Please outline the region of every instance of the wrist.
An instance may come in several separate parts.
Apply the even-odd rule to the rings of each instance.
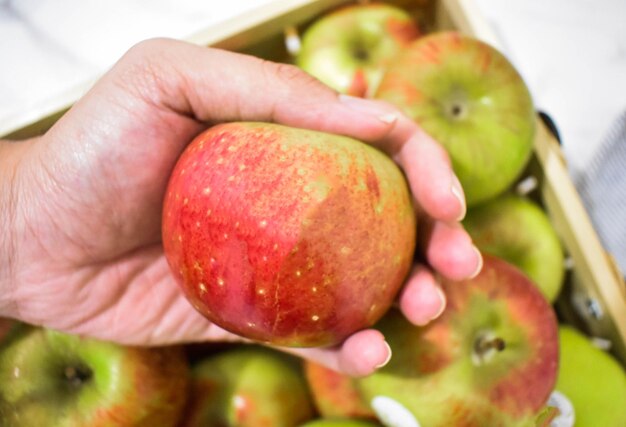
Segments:
[[[16,293],[19,259],[20,231],[22,222],[20,218],[20,210],[21,190],[20,177],[21,173],[20,166],[28,149],[31,144],[32,140],[16,142],[0,140],[0,317],[13,317],[16,313],[16,301],[14,297]]]

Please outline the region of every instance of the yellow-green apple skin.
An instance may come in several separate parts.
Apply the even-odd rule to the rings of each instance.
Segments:
[[[559,329],[560,355],[560,365],[556,389],[568,398],[574,408],[575,427],[622,427],[626,425],[626,369],[613,356],[594,346],[590,339],[569,325],[561,325]]]
[[[320,17],[303,32],[300,49],[296,56],[296,62],[298,66],[340,93],[363,97],[372,92],[380,80],[389,61],[421,33],[412,16],[402,9],[383,3],[370,4],[357,4],[346,6]]]
[[[22,325],[19,329],[15,329],[0,347],[0,425],[8,427],[123,427],[176,426],[186,402],[189,370],[186,357],[182,347],[161,347],[157,348],[131,347],[76,336],[45,329]]]
[[[381,424],[366,420],[338,418],[331,418],[325,419],[324,418],[310,421],[298,427],[374,427],[381,426]]]
[[[346,419],[358,418],[363,419],[376,419],[376,415],[370,407],[363,400],[356,386],[356,379],[331,369],[312,361],[306,360],[304,363],[304,370],[308,385],[317,410],[321,417],[337,419],[337,418]]]
[[[357,380],[357,386],[364,400],[370,404],[380,417],[387,415],[382,409],[391,409],[397,414],[402,409],[404,420],[411,418],[422,427],[493,427],[534,426],[535,418],[545,405],[555,384],[558,364],[558,341],[556,317],[552,307],[530,280],[516,267],[496,257],[485,255],[483,270],[474,279],[457,282],[443,280],[442,285],[447,298],[447,305],[442,315],[427,326],[419,327],[412,325],[397,311],[391,311],[376,325],[383,333],[393,352],[390,362],[370,376]]]
[[[320,346],[337,344],[356,331],[373,325],[388,310],[411,268],[415,244],[416,222],[409,189],[401,170],[387,155],[368,145],[346,137],[266,123],[230,123],[213,127],[198,136],[180,157],[171,176],[165,198],[162,223],[164,250],[174,276],[193,305],[210,320],[225,329],[251,339],[286,346]]]
[[[549,301],[554,302],[558,296],[562,287],[565,272],[564,265],[564,253],[559,237],[546,212],[535,202],[523,196],[506,193],[482,204],[469,209],[463,223],[474,243],[481,251],[498,256],[517,266],[529,276]]]
[[[501,193],[517,179],[529,160],[534,139],[536,118],[532,98],[524,80],[509,60],[495,48],[477,39],[454,32],[443,31],[429,34],[416,40],[390,62],[374,97],[394,104],[415,121],[429,134],[445,147],[451,158],[454,169],[463,187],[468,206],[476,205]]]
[[[313,418],[314,414],[313,404],[299,363],[293,358],[275,351],[254,346],[247,347],[243,346],[213,355],[197,362],[192,368],[192,383],[189,401],[180,427],[295,427]]]

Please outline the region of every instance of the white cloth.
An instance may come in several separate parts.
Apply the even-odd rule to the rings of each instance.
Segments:
[[[626,109],[614,122],[595,155],[584,172],[576,176],[574,181],[601,241],[606,249],[615,259],[621,271],[626,275]]]

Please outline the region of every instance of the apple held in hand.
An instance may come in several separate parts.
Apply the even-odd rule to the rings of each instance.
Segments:
[[[384,424],[391,425],[401,419],[404,425],[418,425],[422,427],[487,426],[530,426],[547,401],[556,381],[558,360],[558,346],[557,323],[553,309],[534,285],[520,270],[502,260],[485,254],[483,270],[476,278],[459,282],[443,281],[442,285],[448,300],[446,309],[440,317],[425,327],[415,327],[396,311],[391,311],[378,324],[393,352],[390,363],[370,376],[356,381],[357,387],[365,401],[370,404]]]
[[[248,347],[243,346],[203,359],[193,366],[190,398],[181,427],[294,427],[311,419],[315,413],[300,365],[292,357],[267,349],[252,346]]]
[[[564,255],[560,240],[546,212],[536,203],[527,198],[507,193],[478,206],[469,209],[463,223],[474,243],[480,250],[502,258],[518,267],[531,278],[550,302],[555,301],[562,287],[564,276]]]
[[[475,205],[495,196],[510,187],[523,170],[530,156],[535,132],[535,117],[532,99],[525,83],[512,64],[498,50],[476,39],[453,32],[439,32],[430,34],[415,41],[391,62],[374,97],[394,104],[422,126],[424,130],[445,147],[451,158],[453,167],[463,186],[468,206]]]
[[[145,348],[121,346],[114,344],[24,325],[13,331],[0,348],[0,425],[13,427],[54,426],[72,427],[95,426],[176,426],[187,397],[188,373],[187,361],[181,347]]]
[[[166,257],[175,276],[193,305],[210,320],[225,329],[244,337],[285,346],[319,346],[336,344],[356,331],[374,324],[388,309],[410,269],[415,243],[415,217],[407,184],[399,168],[383,153],[365,144],[340,136],[264,123],[232,123],[213,127],[197,137],[181,156],[172,174],[165,198],[163,217],[163,241]]]
[[[299,67],[339,92],[355,96],[365,96],[377,86],[390,59],[397,54],[408,44],[419,36],[418,26],[410,15],[400,8],[380,3],[348,5],[321,17],[305,30],[301,42],[301,47],[296,57],[296,62]]]

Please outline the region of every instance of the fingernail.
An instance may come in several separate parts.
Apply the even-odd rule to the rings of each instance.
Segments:
[[[467,209],[464,194],[461,183],[456,175],[453,175],[452,182],[451,191],[460,204],[462,209],[457,219],[457,221],[463,220],[466,214]]]
[[[439,298],[441,302],[440,307],[436,314],[431,317],[431,321],[439,317],[444,312],[446,305],[446,297],[442,289],[438,287],[436,289]]]
[[[377,119],[386,124],[393,124],[398,118],[398,114],[391,112],[389,112],[387,108],[373,101],[362,98],[341,94],[339,96],[340,102],[349,108],[355,111],[376,117]]]
[[[388,351],[388,354],[385,360],[381,363],[375,366],[377,367],[374,368],[379,369],[387,365],[391,359],[392,355],[392,351],[389,345],[385,340],[384,343]]]
[[[418,326],[424,326],[436,319],[445,311],[446,303],[446,296],[441,288],[437,287],[436,292],[438,298],[440,302],[439,307],[437,312],[430,316],[419,321],[413,321]]]
[[[477,268],[474,272],[469,278],[472,279],[476,277],[481,271],[483,266],[483,258],[481,253],[479,249],[475,246],[473,246],[474,251],[475,251],[478,258],[478,264]]]

